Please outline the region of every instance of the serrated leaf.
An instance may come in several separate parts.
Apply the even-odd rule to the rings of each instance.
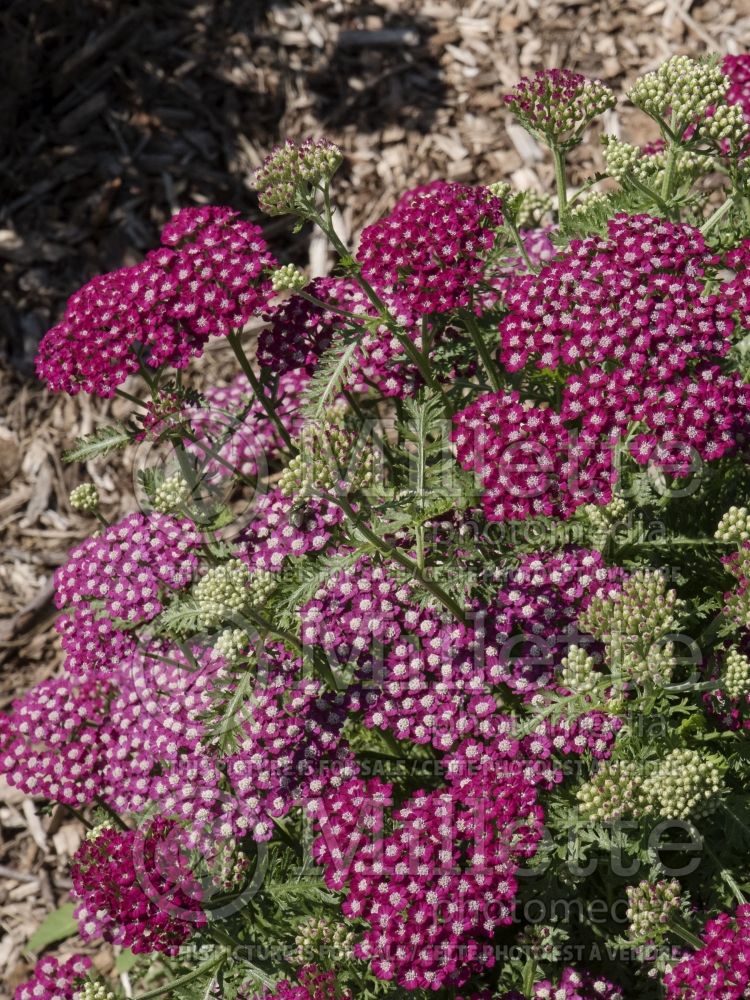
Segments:
[[[305,391],[304,413],[308,419],[319,419],[335,401],[345,386],[350,373],[358,341],[353,340],[346,344],[337,343],[323,355]]]
[[[48,915],[29,940],[27,946],[31,951],[39,952],[49,945],[72,936],[78,932],[78,923],[74,916],[74,903],[67,903]]]
[[[132,439],[132,431],[123,425],[115,425],[101,428],[94,432],[78,439],[74,447],[63,453],[63,461],[69,463],[77,461],[86,462],[96,458],[100,458],[119,448],[125,447]]]

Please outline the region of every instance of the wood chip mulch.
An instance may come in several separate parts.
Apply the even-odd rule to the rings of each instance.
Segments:
[[[0,7],[4,83],[0,96],[0,706],[60,666],[53,626],[52,575],[72,544],[89,532],[89,523],[69,510],[69,489],[86,478],[97,482],[110,517],[133,507],[128,455],[86,467],[63,467],[58,456],[77,437],[121,412],[122,403],[48,395],[31,377],[37,340],[60,315],[68,296],[94,274],[137,261],[156,241],[159,228],[177,206],[225,202],[265,225],[275,253],[323,273],[329,264],[325,247],[306,230],[294,236],[287,220],[261,220],[249,178],[271,147],[287,136],[326,135],[345,149],[346,165],[337,181],[339,229],[353,240],[361,227],[386,212],[404,189],[437,177],[473,182],[506,179],[520,187],[550,188],[552,168],[534,142],[507,118],[501,96],[522,75],[545,66],[566,66],[606,80],[620,93],[635,77],[674,53],[741,52],[750,49],[750,0],[623,0],[377,0],[203,0],[6,0]],[[25,943],[47,913],[66,900],[70,884],[66,869],[82,833],[81,825],[63,809],[48,810],[0,782],[0,984],[0,1000],[7,1000],[34,963]],[[642,140],[650,135],[622,103],[604,122],[606,129]],[[574,155],[572,181],[599,159],[595,136]],[[224,367],[221,345],[204,360],[201,378]],[[113,969],[113,951],[86,947],[105,974]],[[69,939],[62,951],[81,949],[81,941]]]

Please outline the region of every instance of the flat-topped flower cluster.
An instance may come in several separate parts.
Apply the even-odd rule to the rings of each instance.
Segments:
[[[123,397],[133,409],[127,424],[101,428],[76,444],[68,459],[89,462],[131,442],[150,456],[137,475],[142,509],[113,521],[111,499],[86,482],[71,494],[70,509],[96,525],[54,575],[63,666],[0,714],[0,772],[23,793],[73,809],[87,829],[70,872],[82,950],[126,949],[127,995],[273,1000],[384,1000],[408,996],[482,1000],[729,1000],[749,996],[747,783],[750,776],[750,174],[747,167],[749,57],[697,60],[677,56],[636,82],[628,99],[652,119],[662,138],[643,149],[605,136],[608,174],[571,193],[564,158],[616,97],[606,85],[565,69],[538,72],[508,94],[505,105],[553,156],[557,196],[440,180],[406,192],[387,215],[364,228],[355,251],[342,244],[333,223],[332,182],[343,156],[328,140],[289,141],[269,156],[256,177],[261,209],[321,227],[339,256],[333,275],[309,280],[295,262],[277,263],[259,227],[225,207],[183,207],[143,262],[88,282],[39,346],[38,372],[53,391]],[[16,1000],[115,1000],[121,989],[94,972],[87,956],[43,957]],[[239,366],[226,384],[200,384],[200,355],[212,337]]]

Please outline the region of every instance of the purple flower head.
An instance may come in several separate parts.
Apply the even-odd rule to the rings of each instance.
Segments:
[[[83,391],[109,398],[142,361],[154,369],[166,365],[184,369],[192,357],[200,355],[209,336],[223,335],[244,325],[251,316],[259,312],[272,295],[271,284],[264,279],[264,271],[274,264],[258,227],[237,219],[239,214],[225,207],[189,208],[178,212],[162,231],[162,248],[150,252],[142,263],[94,278],[70,298],[63,319],[47,333],[40,344],[36,372],[54,390],[76,394]]]
[[[750,984],[750,947],[747,942],[750,931],[750,905],[744,904],[737,907],[734,913],[722,913],[707,922],[702,937],[703,947],[689,954],[664,976],[667,1000],[742,1000],[747,997]]]
[[[56,591],[55,602],[58,608],[71,607],[76,614],[82,609],[100,609],[102,614],[132,624],[152,620],[162,610],[161,597],[166,591],[181,589],[188,585],[195,574],[198,565],[196,551],[201,543],[201,536],[190,521],[178,520],[167,515],[132,513],[105,529],[101,535],[87,539],[71,551],[68,561],[55,574]]]
[[[400,199],[391,214],[363,231],[358,255],[362,266],[362,274],[385,300],[397,316],[402,313],[408,316],[430,313],[445,313],[455,309],[473,307],[473,296],[484,277],[488,255],[496,243],[497,231],[503,223],[501,202],[486,188],[438,181],[408,192]]]
[[[65,960],[59,960],[52,956],[46,955],[37,962],[31,979],[17,988],[14,994],[14,1000],[74,1000],[86,975],[92,964],[88,956],[74,955]]]
[[[75,855],[71,872],[77,905],[76,914],[82,935],[89,940],[100,936],[112,943],[131,948],[137,954],[155,951],[174,956],[197,928],[205,924],[205,916],[200,906],[201,892],[190,871],[180,838],[174,836],[174,824],[158,817],[148,827],[146,832],[101,827],[85,840]]]

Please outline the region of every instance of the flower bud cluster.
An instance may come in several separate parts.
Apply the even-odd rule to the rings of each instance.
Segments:
[[[289,263],[275,269],[271,274],[271,283],[273,290],[277,292],[289,290],[292,291],[298,291],[305,287],[308,282],[307,278],[301,270],[293,263]]]
[[[164,514],[170,514],[178,512],[187,503],[191,495],[191,488],[181,473],[176,473],[166,479],[155,489],[152,505],[157,512]]]
[[[597,672],[595,661],[583,648],[576,646],[571,646],[569,652],[562,660],[562,668],[559,678],[559,685],[575,695],[583,694],[595,690],[601,677]]]
[[[660,684],[668,683],[676,664],[674,653],[674,644],[664,638],[679,628],[684,605],[673,590],[667,590],[664,575],[659,571],[639,570],[624,580],[619,591],[602,596],[596,596],[579,618],[579,627],[604,642],[610,668],[613,672],[642,684],[650,682]]]
[[[610,535],[615,524],[627,514],[627,502],[620,497],[615,497],[607,504],[601,507],[594,504],[587,504],[580,508],[587,528],[590,533],[590,538],[592,546],[598,549],[603,549],[609,539]]]
[[[525,228],[535,228],[541,225],[542,220],[552,209],[552,197],[547,193],[541,193],[530,190],[522,192],[522,197],[516,211],[515,219],[518,226]]]
[[[708,115],[702,123],[699,132],[699,136],[706,135],[717,144],[725,142],[729,143],[730,148],[736,148],[741,146],[748,140],[748,128],[745,120],[743,108],[738,105],[720,105],[714,109],[712,114]]]
[[[627,917],[630,923],[630,931],[632,939],[638,941],[661,941],[667,932],[669,923],[681,910],[681,887],[679,881],[672,879],[653,882],[645,880],[634,886],[627,886],[626,891],[628,904]]]
[[[116,1000],[115,994],[110,991],[101,983],[87,982],[79,993],[76,994],[75,1000]]]
[[[241,612],[246,606],[251,598],[248,589],[251,578],[250,570],[240,559],[234,558],[224,563],[209,569],[194,587],[194,596],[200,610],[201,627],[210,628],[221,624],[234,613]]]
[[[539,70],[532,78],[523,78],[505,98],[505,103],[527,131],[546,142],[571,146],[576,144],[590,121],[615,106],[615,96],[611,89],[601,82],[588,79],[580,74],[564,69]]]
[[[705,116],[710,107],[723,102],[729,83],[719,66],[709,59],[696,60],[686,56],[672,56],[656,70],[638,78],[628,95],[630,101],[652,118],[664,120],[672,119],[671,128],[680,135],[690,123]]]
[[[295,964],[304,965],[322,958],[328,959],[339,965],[352,958],[355,939],[353,933],[344,922],[334,923],[325,917],[309,916],[300,923],[294,940],[296,948],[292,958]]]
[[[93,483],[85,483],[76,487],[70,492],[69,501],[72,508],[83,513],[93,513],[97,511],[100,503],[100,499],[98,491],[96,487]]]
[[[374,455],[358,446],[356,435],[346,427],[344,422],[345,408],[336,406],[329,409],[321,420],[306,423],[295,443],[299,452],[290,462],[279,478],[278,486],[282,495],[302,499],[321,493],[348,494],[363,488],[372,483],[374,468]]]
[[[304,201],[312,197],[312,192],[321,185],[329,182],[343,161],[342,152],[336,145],[324,139],[308,139],[301,143],[288,139],[284,144],[274,149],[254,175],[254,185],[258,193],[260,209],[269,215],[282,215],[305,208]]]
[[[252,575],[249,581],[247,589],[249,595],[250,603],[256,606],[262,606],[271,595],[277,588],[278,584],[278,577],[272,572],[264,570],[256,570]]]
[[[248,634],[242,629],[237,628],[235,629],[226,629],[219,634],[214,644],[214,649],[221,656],[231,665],[238,663],[243,657],[248,645]]]
[[[717,540],[730,543],[743,543],[750,542],[750,513],[747,507],[740,507],[732,506],[722,517],[719,523],[714,536]]]
[[[635,762],[622,760],[605,762],[600,766],[590,780],[579,787],[576,795],[581,815],[585,818],[595,822],[609,823],[614,822],[626,815],[641,816],[647,811],[647,802],[643,789],[643,778],[642,767]]]
[[[721,687],[730,698],[738,699],[750,693],[750,659],[734,648],[727,653]]]
[[[714,761],[693,749],[675,749],[668,754],[644,780],[642,789],[649,801],[649,812],[666,818],[689,821],[695,821],[711,814],[717,808],[724,786],[721,770]]]

